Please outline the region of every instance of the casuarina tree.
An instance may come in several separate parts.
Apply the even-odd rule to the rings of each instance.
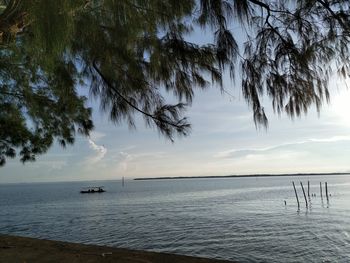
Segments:
[[[143,116],[147,126],[154,127],[172,141],[176,135],[187,135],[191,127],[183,115],[185,107],[191,104],[196,90],[216,86],[224,92],[223,75],[228,74],[242,92],[253,113],[255,124],[266,126],[268,121],[261,100],[265,97],[269,97],[276,113],[286,112],[291,117],[298,116],[314,105],[319,111],[323,102],[329,100],[328,85],[329,77],[335,72],[346,78],[349,72],[350,1],[312,0],[281,1],[251,0],[122,0],[73,0],[41,0],[35,1],[13,0],[2,0],[0,6],[0,164],[5,164],[7,157],[15,157],[18,151],[23,162],[35,159],[36,155],[46,152],[56,139],[62,146],[73,143],[77,133],[87,136],[93,128],[91,112],[81,91],[87,89],[99,100],[101,109],[107,113],[112,121],[118,123],[126,121],[131,127],[135,126],[134,117],[138,114]],[[207,44],[194,43],[189,40],[192,32],[200,30],[209,32],[211,36]],[[164,96],[168,92],[179,101],[175,104],[168,104]]]

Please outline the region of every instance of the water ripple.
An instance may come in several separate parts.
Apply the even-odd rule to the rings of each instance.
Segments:
[[[249,178],[208,180],[129,182],[126,188],[122,188],[120,182],[103,182],[108,192],[102,195],[79,195],[80,183],[20,185],[0,186],[0,232],[4,233],[68,241],[174,253],[232,260],[240,262],[350,262],[350,192],[347,188],[350,184],[350,177],[335,176],[327,179],[332,195],[329,205],[319,198],[310,198],[311,207],[307,210],[302,202],[299,213],[297,209],[293,190],[290,185],[291,178]],[[312,192],[317,190],[317,181],[312,181]],[[323,177],[312,177],[313,180],[326,181]]]

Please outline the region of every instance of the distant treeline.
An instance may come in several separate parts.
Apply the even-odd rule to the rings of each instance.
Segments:
[[[265,177],[286,176],[308,176],[337,175],[349,175],[350,173],[350,172],[343,173],[337,172],[339,173],[304,173],[284,174],[256,174],[240,175],[236,175],[216,176],[192,176],[184,177],[186,176],[170,177],[158,177],[138,178],[133,179],[135,180],[155,180],[176,179],[193,179],[214,178],[232,178],[253,177]]]

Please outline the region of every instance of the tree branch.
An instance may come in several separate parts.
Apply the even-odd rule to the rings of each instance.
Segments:
[[[343,28],[348,29],[349,29],[349,26],[345,24],[344,23],[334,11],[330,8],[329,3],[321,0],[315,0],[319,3],[336,19]]]
[[[287,42],[283,37],[269,21],[270,15],[271,17],[271,12],[281,12],[278,10],[272,10],[269,5],[260,1],[256,0],[247,0],[250,2],[254,4],[259,6],[267,11],[267,17],[265,19],[265,24],[267,24],[271,29],[281,40],[283,42],[286,44],[287,44]]]
[[[147,117],[151,118],[153,121],[158,122],[164,123],[176,128],[177,129],[182,129],[182,126],[175,123],[174,123],[164,120],[158,118],[152,114],[144,111],[133,104],[119,92],[109,80],[104,75],[98,67],[95,60],[93,62],[93,67],[102,79],[104,83],[108,85],[118,96],[132,108],[139,112]]]

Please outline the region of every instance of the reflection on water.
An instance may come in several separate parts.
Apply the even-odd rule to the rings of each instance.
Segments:
[[[98,185],[105,185],[107,192],[102,194],[80,195],[79,188],[93,183],[68,183],[5,185],[0,185],[0,233],[12,234],[61,240],[176,253],[234,260],[241,262],[282,262],[318,262],[327,261],[350,262],[350,218],[350,176],[315,176],[297,178],[286,177],[182,180],[150,181],[128,181],[123,189],[121,182],[115,181],[97,182]],[[298,211],[291,180],[298,182],[302,179],[305,183],[309,179],[311,183],[310,193],[316,193],[316,197],[311,196],[311,206],[307,210],[302,197],[300,211]],[[322,201],[319,195],[319,181],[327,181],[331,195],[328,206],[325,197]],[[298,196],[302,196],[302,190],[298,187]]]

